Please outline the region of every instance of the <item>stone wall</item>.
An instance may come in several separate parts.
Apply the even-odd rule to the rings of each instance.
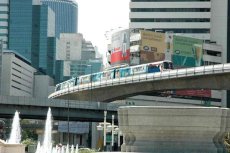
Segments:
[[[129,107],[120,107],[118,110],[119,127],[124,135],[124,143],[122,146],[122,151],[131,152],[143,152],[166,153],[224,153],[226,152],[225,148],[223,144],[223,137],[225,133],[229,131],[230,124],[229,119],[230,113],[229,109],[225,108],[207,107],[173,107],[161,106],[157,107],[145,106],[133,106]]]
[[[21,144],[8,144],[5,142],[1,140],[0,141],[0,153],[25,153],[25,146]]]

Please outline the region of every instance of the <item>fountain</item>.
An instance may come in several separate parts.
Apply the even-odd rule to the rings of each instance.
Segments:
[[[42,145],[39,147],[37,147],[36,153],[52,153],[52,117],[51,110],[49,107],[47,114],[47,116],[45,124],[45,128],[44,139]]]
[[[9,140],[8,141],[9,144],[20,144],[21,138],[21,131],[20,122],[19,113],[20,112],[16,111],[13,119],[12,128]]]
[[[13,119],[12,128],[9,140],[6,142],[2,140],[0,140],[0,153],[25,153],[25,146],[21,144],[20,145],[21,139],[21,133],[20,122],[19,113],[20,112],[16,111],[14,116]]]
[[[45,124],[45,128],[44,139],[42,144],[41,146],[39,141],[38,143],[36,153],[69,153],[69,147],[68,143],[67,146],[60,146],[52,147],[52,115],[51,110],[49,107],[47,114],[46,122]],[[78,153],[78,148],[77,146],[75,152],[74,150],[74,146],[72,145],[71,149],[71,153]]]

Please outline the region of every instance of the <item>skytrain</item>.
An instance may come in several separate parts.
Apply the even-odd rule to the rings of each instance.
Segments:
[[[149,63],[133,66],[118,67],[114,67],[108,70],[103,71],[86,75],[84,75],[77,77],[72,78],[64,82],[57,84],[55,90],[56,91],[62,90],[71,87],[75,86],[90,83],[92,80],[92,82],[96,82],[101,81],[108,80],[125,77],[143,74],[148,73],[152,73],[161,72],[166,70],[173,69],[173,64],[171,61],[167,61],[166,60],[162,61],[150,63]]]

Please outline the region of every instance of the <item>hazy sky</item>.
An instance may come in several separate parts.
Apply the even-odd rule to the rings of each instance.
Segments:
[[[92,42],[94,46],[98,46],[99,53],[100,52],[106,52],[107,47],[106,44],[106,39],[105,35],[106,31],[110,31],[112,29],[119,29],[117,28],[121,27],[124,29],[128,28],[129,22],[129,1],[131,0],[76,0],[78,4],[78,11],[79,15],[78,22],[78,32],[83,34],[83,37],[87,40],[91,41]]]

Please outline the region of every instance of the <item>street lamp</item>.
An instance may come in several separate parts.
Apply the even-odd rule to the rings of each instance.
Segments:
[[[112,115],[112,125],[109,125],[108,128],[110,132],[111,130],[112,134],[112,140],[111,144],[112,148],[112,152],[114,149],[114,135],[116,131],[115,132],[115,128],[119,128],[118,127],[117,125],[114,125],[114,115]]]
[[[98,127],[97,125],[97,130],[103,130],[103,141],[104,139],[103,143],[104,149],[102,150],[106,151],[106,132],[110,129],[106,128],[108,127],[109,124],[110,126],[110,123],[106,122],[107,111],[104,111],[104,122],[99,123]]]
[[[97,130],[103,130],[104,132],[104,150],[105,152],[106,142],[106,132],[112,132],[112,141],[111,139],[112,152],[114,149],[114,134],[118,134],[118,147],[120,147],[120,133],[119,129],[117,125],[114,125],[114,115],[112,115],[112,126],[110,123],[106,122],[106,119],[107,111],[104,111],[104,122],[99,123],[98,127],[97,125]]]
[[[119,128],[120,127],[116,127],[115,130],[115,134],[118,134],[118,150],[120,150],[120,137],[122,134],[122,133]]]

